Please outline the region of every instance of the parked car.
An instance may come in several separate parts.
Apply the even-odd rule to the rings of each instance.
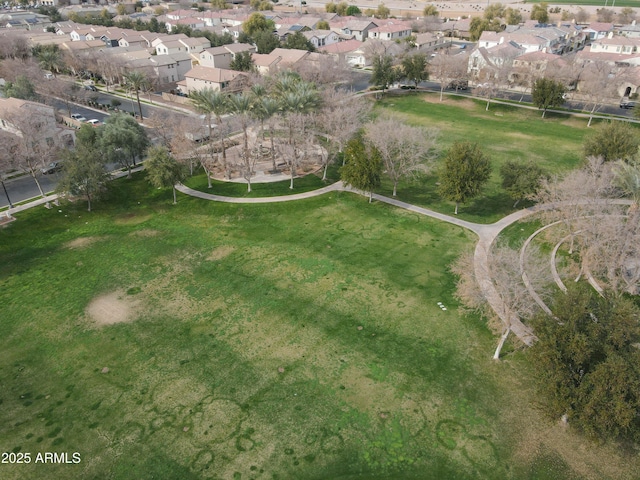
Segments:
[[[63,166],[61,162],[52,162],[45,167],[41,169],[41,171],[43,175],[52,174],[56,172],[61,170]]]
[[[93,91],[96,92],[97,90],[97,88],[93,85],[84,85],[84,89],[89,91]]]
[[[90,119],[92,120],[88,120],[86,123],[91,125],[95,127],[99,126],[103,123],[102,122],[96,119]]]
[[[627,109],[631,109],[635,108],[636,104],[636,102],[634,101],[623,100],[620,104],[620,108]]]
[[[465,90],[469,89],[468,88],[468,81],[466,80],[454,80],[447,85],[446,89]]]
[[[402,84],[404,85],[400,85],[400,88],[404,90],[412,90],[416,89],[416,86],[414,85],[410,85]]]
[[[85,122],[87,119],[83,116],[81,114],[75,113],[71,115],[71,118],[79,122]]]

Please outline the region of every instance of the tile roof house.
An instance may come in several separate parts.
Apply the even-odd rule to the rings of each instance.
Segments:
[[[330,24],[331,29],[339,33],[351,36],[359,41],[363,41],[367,39],[370,31],[379,25],[369,20],[362,20],[357,17],[345,17],[337,21],[332,21]]]
[[[185,81],[179,83],[180,90],[187,94],[206,88],[211,88],[216,91],[226,91],[230,92],[242,90],[246,84],[247,80],[247,74],[230,70],[210,67],[196,66],[185,74]]]
[[[344,59],[350,66],[363,66],[367,64],[366,58],[362,49],[363,43],[355,39],[349,40],[331,44],[318,49],[319,52],[330,55],[339,59]]]
[[[198,60],[199,64],[206,67],[228,69],[231,63],[235,58],[236,54],[243,52],[247,52],[256,53],[256,47],[250,44],[236,43],[207,49],[201,52],[200,52]]]
[[[316,49],[339,42],[339,37],[337,33],[333,31],[329,30],[310,30],[310,31],[301,32],[314,46]]]
[[[629,55],[636,54],[640,45],[640,39],[634,38],[630,38],[623,36],[610,34],[610,35],[604,38],[592,41],[590,50],[594,53],[602,52],[609,53],[617,53],[625,55]]]
[[[381,25],[375,28],[370,29],[368,34],[369,38],[384,40],[390,40],[403,39],[411,35],[412,31],[410,26],[403,22],[389,22],[384,25]]]
[[[72,146],[75,140],[75,135],[72,129],[58,126],[53,107],[47,106],[40,103],[14,98],[0,98],[0,130],[21,137],[33,134],[32,130],[38,131],[38,139],[28,139],[31,147],[37,149],[40,145],[45,151],[54,146]],[[26,127],[30,131],[24,131]]]

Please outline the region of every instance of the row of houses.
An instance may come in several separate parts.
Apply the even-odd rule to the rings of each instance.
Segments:
[[[552,26],[538,26],[528,23],[518,26],[510,27],[502,32],[483,32],[476,47],[469,56],[468,71],[471,78],[481,82],[497,76],[500,69],[506,66],[512,67],[507,81],[523,85],[530,85],[533,80],[553,70],[555,75],[563,76],[570,87],[579,90],[588,83],[588,76],[593,75],[596,70],[605,71],[610,79],[608,87],[612,96],[624,97],[637,93],[640,86],[640,35],[633,34],[637,31],[635,24],[617,29],[610,23],[595,23],[582,27],[571,24]]]

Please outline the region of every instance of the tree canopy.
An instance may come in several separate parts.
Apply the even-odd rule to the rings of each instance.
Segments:
[[[251,52],[246,51],[237,53],[234,58],[230,63],[230,69],[235,71],[248,72],[254,70],[254,65]]]
[[[532,161],[526,162],[512,160],[508,160],[500,167],[500,174],[502,178],[502,186],[515,202],[514,209],[520,201],[536,193],[540,187],[540,183],[542,179],[549,176],[544,169]]]
[[[104,192],[108,177],[103,164],[104,159],[98,141],[97,130],[88,125],[83,125],[78,132],[75,150],[65,150],[62,154],[64,162],[61,179],[57,187],[58,191],[81,197],[87,200],[88,211],[91,211],[92,202],[100,197]]]
[[[262,31],[273,32],[275,29],[275,25],[273,21],[268,19],[262,14],[258,12],[253,12],[247,21],[243,23],[242,28],[245,33],[250,36],[253,36],[257,33]]]
[[[544,399],[547,413],[556,418],[566,414],[569,422],[593,437],[602,438],[629,438],[637,441],[640,437],[640,350],[637,346],[640,341],[640,312],[630,299],[601,297],[595,292],[580,285],[571,287],[566,294],[560,294],[553,305],[553,310],[557,320],[542,315],[533,321],[538,341],[531,349],[532,362],[535,368],[540,392]]]
[[[402,61],[402,70],[403,76],[412,82],[417,87],[419,83],[428,79],[429,78],[428,65],[426,54],[420,53],[406,56]]]
[[[103,152],[108,160],[119,164],[128,169],[129,177],[131,174],[131,169],[136,163],[136,158],[142,156],[146,150],[149,144],[147,134],[143,127],[132,117],[127,114],[121,113],[113,115],[106,119],[104,126],[102,127],[99,141]]]
[[[463,203],[480,194],[482,188],[488,180],[491,174],[491,167],[488,157],[483,153],[478,144],[467,142],[455,142],[448,151],[446,155],[440,177],[439,193],[447,200],[455,202],[455,214],[457,214],[459,203]]]
[[[37,100],[38,96],[35,90],[33,83],[24,75],[19,75],[14,82],[6,82],[6,83],[2,90],[6,98],[7,97],[11,97],[26,100]]]
[[[376,55],[373,59],[373,70],[369,82],[373,85],[381,87],[384,92],[396,79],[397,75],[393,65],[393,57],[390,55]]]
[[[177,162],[176,160],[166,148],[161,146],[156,146],[149,149],[145,167],[147,178],[152,185],[158,188],[164,188],[171,187],[173,190],[173,203],[177,204],[175,185],[186,177],[186,166]]]
[[[564,95],[566,91],[566,87],[560,82],[546,78],[538,78],[534,83],[532,91],[532,101],[535,106],[543,110],[542,118],[544,118],[548,108],[560,106],[564,103]]]
[[[287,36],[283,46],[284,48],[291,49],[306,50],[311,52],[315,51],[315,46],[300,32],[296,32]]]
[[[637,154],[640,146],[640,139],[638,135],[637,129],[628,122],[620,121],[609,121],[602,124],[597,127],[585,137],[583,145],[585,156],[592,156],[601,157],[606,161],[625,160],[630,158]]]
[[[345,164],[341,167],[340,172],[341,178],[344,184],[369,193],[369,203],[372,199],[373,189],[380,185],[383,164],[378,151],[374,148],[367,146],[360,134],[348,142],[344,154]]]

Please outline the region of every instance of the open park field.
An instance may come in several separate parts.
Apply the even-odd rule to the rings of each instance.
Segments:
[[[449,265],[460,253],[474,248],[475,236],[462,229],[341,191],[290,203],[256,205],[218,204],[180,195],[178,205],[171,205],[171,191],[151,189],[141,174],[112,182],[110,195],[89,214],[82,202],[26,211],[0,233],[0,452],[31,453],[31,464],[0,464],[0,478],[5,479],[352,479],[635,479],[640,465],[635,447],[591,443],[560,423],[540,415],[525,351],[510,343],[501,362],[490,360],[496,341],[482,319],[458,312]],[[523,149],[540,140],[540,159],[552,165],[544,153],[561,147],[561,133],[546,140],[537,126],[526,127],[505,123],[504,140],[491,148],[511,152],[513,139],[522,138]],[[483,137],[448,116],[446,107],[424,102],[418,108],[437,109],[445,143],[456,139],[453,133],[471,139]],[[80,463],[56,465],[33,462],[39,452],[80,453]],[[388,99],[412,121],[436,122],[410,107],[409,99]],[[561,150],[558,169],[575,167],[580,155]],[[551,119],[548,123],[570,135],[572,120]],[[466,211],[467,219],[493,220],[481,211]],[[580,142],[584,129],[566,141]],[[480,115],[482,104],[468,116]],[[428,205],[445,211],[445,204]]]

